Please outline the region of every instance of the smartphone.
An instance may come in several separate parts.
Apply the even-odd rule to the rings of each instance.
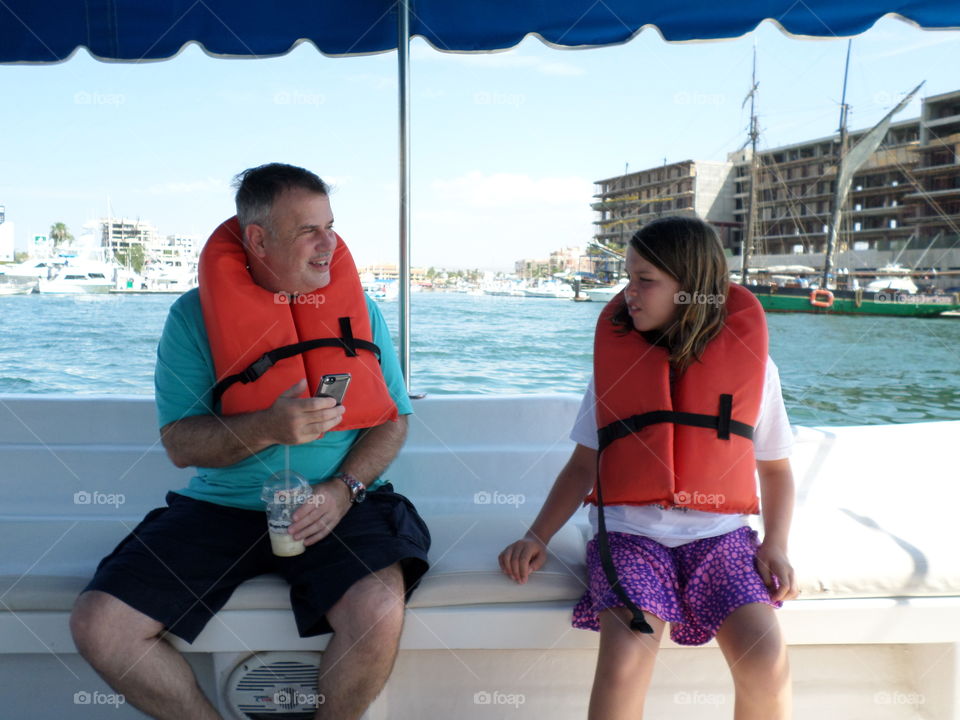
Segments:
[[[335,399],[337,405],[342,405],[346,391],[351,379],[351,373],[341,373],[339,374],[330,374],[322,376],[320,383],[316,393],[316,397],[331,397]]]

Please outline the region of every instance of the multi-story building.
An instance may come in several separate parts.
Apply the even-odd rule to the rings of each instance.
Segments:
[[[576,273],[582,269],[581,257],[583,256],[583,252],[582,248],[576,247],[566,247],[551,252],[549,260],[550,273],[563,273],[572,274]]]
[[[958,248],[960,216],[960,91],[924,98],[921,117],[892,123],[881,145],[854,175],[838,229],[837,252],[854,251],[862,258],[889,259],[906,248],[918,258],[924,249]],[[838,135],[766,150],[759,154],[754,254],[824,254],[832,210],[839,151]],[[747,222],[750,186],[750,154],[742,151],[729,157],[736,164],[734,194],[734,219],[738,229],[731,236],[731,249],[738,254]],[[851,148],[869,129],[850,132],[848,144]]]
[[[901,261],[913,265],[951,267],[960,266],[960,90],[923,99],[921,117],[892,123],[881,145],[856,172],[842,212],[836,251],[849,254],[841,264],[875,267],[890,261],[903,252]],[[617,250],[641,224],[659,215],[696,213],[716,226],[724,245],[733,256],[741,253],[749,218],[752,164],[749,149],[728,154],[728,163],[679,162],[599,181],[593,207],[598,213],[596,240]],[[833,135],[758,152],[752,254],[772,256],[809,255],[804,264],[821,265],[832,213],[839,153],[839,135]],[[870,129],[849,132],[848,147],[854,146]]]
[[[726,231],[732,223],[733,191],[732,162],[703,162],[686,160],[602,180],[596,181],[593,209],[599,213],[596,225],[595,239],[602,245],[620,250],[639,227],[655,217],[666,215],[698,215]]]
[[[381,280],[399,280],[399,267],[394,263],[379,263],[357,268],[360,276],[369,275]],[[428,269],[420,267],[410,267],[410,277],[412,282],[422,282],[428,279]]]
[[[147,254],[156,251],[162,252],[164,243],[160,238],[157,228],[141,220],[132,221],[122,218],[100,219],[101,246],[109,251],[110,255],[117,253],[127,254],[134,245],[141,245]]]
[[[550,259],[532,259],[526,258],[515,261],[515,274],[522,279],[529,279],[546,276],[550,274]]]
[[[754,245],[752,252],[758,254],[823,253],[825,248],[833,204],[840,142],[836,137],[826,137],[762,151],[758,157]],[[854,175],[838,237],[838,251],[849,249],[897,250],[908,240],[911,230],[903,223],[908,211],[902,200],[908,189],[906,171],[915,161],[919,132],[918,122],[914,120],[892,124],[881,146]],[[738,255],[748,220],[751,164],[749,151],[741,151],[729,157],[736,162],[733,217],[737,228],[730,236],[730,248]],[[849,145],[855,144],[868,130],[849,133]]]
[[[916,164],[909,173],[911,190],[903,197],[911,211],[904,221],[917,234],[921,248],[960,248],[960,91],[929,97],[924,101],[919,126],[920,139]]]

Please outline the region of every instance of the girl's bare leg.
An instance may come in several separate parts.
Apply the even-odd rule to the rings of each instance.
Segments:
[[[792,702],[789,664],[785,645],[773,607],[764,603],[750,603],[739,608],[728,616],[717,633],[717,640],[731,670],[736,692],[734,720],[790,720]]]
[[[601,631],[599,654],[588,714],[588,720],[640,720],[643,715],[643,706],[651,678],[665,622],[649,613],[645,613],[646,619],[654,630],[653,635],[640,633],[630,629],[631,612],[624,608],[614,608],[600,612],[599,618]]]

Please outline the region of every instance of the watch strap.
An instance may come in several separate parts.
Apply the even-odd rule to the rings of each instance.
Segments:
[[[346,484],[351,494],[351,503],[362,502],[366,494],[366,487],[354,476],[347,472],[340,471],[334,474],[332,478],[338,478]]]

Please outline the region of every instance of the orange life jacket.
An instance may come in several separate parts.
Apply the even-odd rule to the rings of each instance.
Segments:
[[[372,427],[399,416],[389,392],[379,365],[379,348],[374,344],[366,300],[352,256],[340,236],[331,260],[329,284],[310,293],[291,296],[266,290],[255,283],[248,270],[239,223],[235,216],[221,224],[207,241],[199,261],[199,290],[203,314],[218,381],[214,401],[220,400],[221,414],[230,415],[269,408],[281,393],[306,377],[309,386],[303,397],[314,395],[324,374],[351,373],[351,382],[344,402],[345,412],[336,431]]]
[[[759,413],[764,383],[768,340],[764,313],[757,299],[747,289],[731,283],[726,305],[727,317],[722,331],[708,344],[700,361],[695,361],[674,381],[672,391],[667,349],[651,344],[636,331],[622,334],[609,321],[625,301],[620,292],[600,314],[595,335],[594,374],[597,399],[596,412],[600,449],[599,472],[604,505],[657,505],[723,513],[758,513],[752,431]],[[596,487],[585,501],[597,504]]]

